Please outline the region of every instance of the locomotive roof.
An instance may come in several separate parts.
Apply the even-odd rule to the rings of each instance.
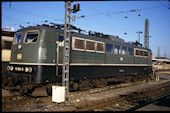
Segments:
[[[30,27],[23,28],[18,30],[17,32],[31,30],[35,30],[33,29],[38,30],[54,30],[62,32],[64,30],[59,29],[51,28],[53,27],[41,26],[28,26]]]
[[[125,42],[120,42],[111,40],[107,38],[98,37],[90,35],[83,34],[81,33],[71,32],[71,35],[74,36],[85,38],[89,39],[93,39],[99,41],[108,42],[112,43],[110,42],[115,42],[120,44],[123,45],[127,45],[133,47],[144,49],[151,51],[149,48],[145,48],[143,47],[137,46],[133,44]],[[30,30],[41,30],[39,31],[44,30],[50,30],[51,31],[63,33],[65,31],[61,29],[57,29],[49,26],[28,26],[30,27],[23,28],[18,30],[17,32],[25,31]]]

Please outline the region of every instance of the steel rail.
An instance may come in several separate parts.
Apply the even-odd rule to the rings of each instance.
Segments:
[[[75,111],[94,111],[99,108],[102,108],[100,109],[107,107],[107,106],[109,107],[114,104],[117,103],[121,103],[119,102],[123,103],[125,101],[129,100],[131,97],[131,93],[129,97],[129,95],[126,95],[122,97],[115,98],[111,100],[101,103],[95,104],[97,105],[92,105],[84,108],[80,108]],[[159,86],[157,85],[153,87],[149,88],[148,88],[144,91],[142,91],[143,94],[148,96],[148,94],[152,94],[154,92],[159,91],[163,88],[165,88],[169,86],[170,84],[168,83],[169,84],[165,83],[167,84],[161,84],[161,87],[159,84]],[[151,100],[148,101],[150,102],[141,103],[143,104],[136,105],[133,107],[129,109],[125,109],[125,111],[133,111],[141,107],[153,102],[165,97],[169,95],[170,95],[170,93],[169,93],[167,94],[166,94],[162,96],[157,97]],[[132,94],[133,99],[137,99],[136,100],[140,97],[142,96],[140,94],[134,95],[136,94]]]
[[[134,107],[135,108],[132,108],[126,111],[134,111],[147,105],[159,100],[164,98],[170,95],[170,93],[163,95],[150,101],[139,105]]]

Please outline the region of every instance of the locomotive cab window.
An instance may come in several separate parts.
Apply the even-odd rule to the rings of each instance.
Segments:
[[[13,44],[19,44],[21,40],[22,34],[23,33],[20,32],[16,33],[13,40]]]
[[[28,31],[26,34],[25,39],[25,43],[29,43],[28,44],[37,42],[38,38],[39,31]]]

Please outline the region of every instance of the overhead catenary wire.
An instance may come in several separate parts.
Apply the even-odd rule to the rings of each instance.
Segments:
[[[108,13],[108,11],[106,12],[101,12],[96,9],[95,9],[83,4],[84,6],[94,10],[98,12],[99,12],[99,13],[87,15],[82,15],[78,17],[78,19],[82,18],[95,16],[98,15],[103,15],[103,14],[108,16],[108,17],[117,21],[118,22],[122,23],[127,26],[134,30],[136,31],[134,32],[139,31],[137,29],[131,26],[126,23],[115,18],[111,17],[111,15],[123,13],[132,12],[141,12],[143,10],[147,10],[156,8],[165,7],[163,6],[158,6],[145,8],[135,9],[124,11],[112,12]],[[140,16],[140,14],[137,15]],[[125,18],[127,18],[126,16]]]
[[[48,16],[42,16],[43,15],[33,14],[33,13],[25,12],[25,11],[21,11],[22,10],[14,9],[14,8],[9,8],[12,9],[12,11],[16,11],[21,13],[24,13],[24,14],[34,15],[34,16],[38,16],[38,17],[46,17],[46,18],[52,18],[52,17],[48,17]],[[64,20],[61,19],[55,19],[54,21],[63,21],[64,22]],[[112,18],[111,17],[108,17],[117,21],[122,22],[112,17]],[[99,12],[98,10],[95,10],[94,8],[91,8],[92,9]],[[26,22],[27,24],[32,22]],[[2,8],[5,8],[5,7],[2,7]],[[123,22],[122,23],[127,24]],[[7,10],[8,8],[6,8]],[[24,23],[22,23],[23,25]],[[89,8],[90,8],[90,7]],[[34,22],[35,23],[35,22]],[[21,23],[20,24],[21,24]]]
[[[120,19],[117,19],[113,17],[110,16],[113,14],[119,14],[120,13],[127,12],[127,11],[113,12],[108,13],[108,11],[106,12],[101,12],[94,8],[92,8],[88,6],[83,4],[85,6],[98,12],[100,12],[97,14],[104,14],[110,18],[110,19],[114,19],[114,20],[119,22],[127,26],[136,31],[138,31],[136,29],[124,22],[119,20]],[[36,16],[40,17],[44,17],[51,18],[53,17],[44,16],[31,13],[30,13],[23,11],[12,8],[10,9],[14,10],[13,9],[18,12],[21,12],[27,14]],[[143,10],[155,8],[158,8],[158,6],[157,7],[145,8],[141,9]],[[60,19],[56,19],[53,21],[59,21],[64,22],[64,20]],[[50,8],[52,7],[50,6],[49,6],[45,4],[45,6],[43,3],[43,6]],[[131,12],[135,12],[135,11],[135,10],[130,10],[128,11]],[[25,25],[27,23],[28,25],[28,22],[25,22]],[[163,7],[164,6],[159,6],[159,7]],[[136,10],[136,11],[139,11],[141,10]],[[97,27],[92,26],[95,28]],[[48,21],[50,21],[49,18]],[[29,23],[31,23],[30,21]],[[23,22],[22,24],[24,24]],[[76,24],[78,24],[77,22]],[[87,26],[86,24],[85,26]]]
[[[21,23],[17,20],[8,16],[4,14],[1,15],[4,17],[5,17],[10,20],[19,24]]]
[[[159,1],[158,1],[161,5],[169,9],[170,9],[170,7],[168,7]]]
[[[103,29],[107,29],[106,30],[111,32],[114,33],[114,34],[120,32],[118,33],[124,34],[124,32],[120,31],[116,31],[112,29],[109,29],[108,26],[114,27],[113,26],[112,24],[108,24],[107,26],[103,24],[106,24],[106,22],[104,23],[100,23],[100,26],[96,27],[96,23],[94,26],[93,24],[95,22],[92,22],[92,24],[89,25],[88,23],[88,25],[86,24],[87,25],[80,23],[82,24],[74,22],[73,24],[80,25],[81,27],[85,26],[83,27],[87,27],[91,29],[90,31],[95,31],[94,29],[92,30],[92,28],[98,29],[102,29],[101,30],[102,33]],[[93,21],[93,19],[90,19],[90,21]],[[98,30],[97,30],[98,32],[100,31]]]
[[[102,27],[94,27],[94,26],[92,26],[92,24],[90,24],[90,26],[89,25],[85,25],[81,23],[82,24],[76,23],[75,21],[73,24],[81,25],[81,26],[89,27],[89,28],[99,28],[100,29],[101,28],[103,30],[103,27],[104,29],[107,29],[107,31],[111,31],[111,32],[118,32],[124,34],[123,32],[120,32],[120,31],[114,31],[114,30],[108,29],[108,25],[112,25],[113,28],[114,25],[110,23],[108,24],[107,26],[104,25],[104,26],[102,26],[101,24],[103,24],[103,23],[100,23],[100,26],[102,26]],[[91,19],[88,22],[90,22],[96,19]],[[95,10],[95,9],[92,8],[87,6],[88,8]],[[93,29],[92,31],[94,31]],[[106,22],[103,22],[106,23]],[[81,5],[82,5],[82,4]],[[97,10],[96,10],[97,11]],[[93,22],[94,23],[94,22]],[[104,27],[105,27],[105,28]],[[91,30],[90,30],[91,31]]]
[[[53,18],[53,20],[53,21],[57,21],[64,22],[64,17],[60,19],[57,19],[52,17],[40,15],[38,14],[27,12],[25,11],[12,8],[8,8],[7,6],[5,7],[1,7],[8,10],[17,12],[25,14],[30,15],[36,16],[42,18],[40,17],[45,18],[43,17],[47,18],[46,21],[48,18],[48,21],[52,21],[51,17],[52,18]],[[8,16],[9,17],[5,16],[5,18],[7,18],[12,21],[17,23],[17,24],[13,24],[10,26],[15,26],[18,24],[21,24],[25,26],[25,25],[30,24],[36,24],[37,22],[45,22],[43,21],[36,21],[36,23],[35,23],[35,19],[34,22],[28,21],[23,23],[19,23],[22,21],[18,22],[16,20],[15,22],[13,18]],[[51,8],[56,9],[50,5],[49,7],[47,4],[44,4],[40,3],[37,5],[40,5],[44,7],[50,8],[51,10]],[[60,6],[56,7],[59,8],[60,8]]]
[[[89,25],[91,26],[82,24],[77,23],[73,23],[75,24],[83,26],[90,28],[94,28],[103,29],[103,27],[99,28],[101,27],[96,27]],[[107,31],[114,32],[118,32],[123,34],[124,32],[117,31],[109,29],[107,27],[105,28]]]
[[[50,6],[46,4],[39,3],[39,5],[43,6],[43,7],[47,7],[47,8],[51,9],[51,8],[57,10],[56,7],[54,7],[50,5]],[[62,14],[64,13],[64,10],[61,12],[61,10],[57,12],[60,12]],[[63,18],[65,18],[63,17]],[[58,7],[57,8],[58,8]],[[60,8],[61,9],[61,8]]]
[[[54,21],[59,21],[64,22],[64,18],[62,19],[58,19],[52,17],[46,16],[36,14],[24,11],[12,8],[1,7],[3,8],[11,11],[15,11],[21,13],[28,14],[26,15],[31,15],[39,17],[44,17],[42,18],[46,17],[45,18],[50,18],[49,22],[51,20],[52,20],[51,18],[53,18],[53,20]],[[27,22],[29,21],[21,23],[17,21],[13,18],[5,15],[3,14],[1,15],[3,15],[7,18],[14,22],[18,23],[16,24],[12,24],[11,26],[17,26],[15,25],[19,24],[19,26],[23,25],[22,26],[24,25],[25,27],[25,24],[32,24],[30,23],[35,24],[35,20],[34,22]],[[36,21],[36,23],[41,22],[46,22],[44,21]],[[46,19],[46,20],[47,20],[48,19]]]
[[[157,8],[163,7],[164,6],[159,6],[144,8],[134,9],[126,11],[111,12],[109,14],[108,11],[104,12],[101,12],[96,9],[95,9],[83,4],[84,6],[94,10],[97,12],[99,12],[99,13],[87,15],[83,15],[78,17],[78,19],[81,18],[90,17],[98,15],[103,15],[103,14],[108,16],[110,18],[116,20],[116,21],[121,23],[125,25],[134,30],[136,31],[134,32],[139,31],[137,29],[133,27],[122,21],[121,21],[118,19],[111,17],[111,15],[123,13],[132,12],[141,12],[143,10],[147,10]],[[140,15],[141,14],[137,15],[140,16]]]
[[[12,9],[12,11],[16,11],[21,13],[24,13],[24,14],[34,15],[34,16],[38,16],[38,17],[46,17],[46,18],[52,18],[52,17],[48,17],[48,16],[42,16],[42,15],[33,14],[33,13],[25,12],[25,11],[17,10],[17,9],[11,8]],[[65,21],[61,19],[55,19],[55,21],[57,20],[57,21]],[[95,9],[92,8],[91,9],[95,10]],[[5,8],[5,7],[2,7],[2,8]],[[116,21],[119,21],[119,20],[116,20]],[[47,7],[47,5],[45,5]],[[7,10],[8,8],[6,8]],[[44,4],[43,4],[44,5]],[[49,7],[49,6],[48,6]],[[97,10],[96,10],[97,11]],[[124,24],[125,24],[125,23]]]
[[[156,8],[164,7],[168,6],[169,5],[165,5],[161,4],[164,6],[158,6],[146,8],[138,9],[134,9],[125,11],[111,12],[109,14],[108,10],[107,12],[102,12],[88,15],[83,15],[78,17],[78,18],[82,17],[86,17],[100,15],[107,14],[108,16],[116,14],[124,13],[133,12],[141,12],[142,10],[146,10]],[[85,6],[89,8],[91,7]],[[95,8],[90,8],[93,9]],[[97,11],[96,8],[95,10]],[[168,8],[169,7],[167,7],[167,8]]]
[[[59,21],[65,21],[62,19],[58,19],[51,17],[41,15],[35,14],[28,12],[16,9],[12,8],[8,9],[10,8],[2,7],[3,8],[9,10],[18,12],[23,13],[29,15],[31,15],[41,17],[50,18],[51,19],[52,18]]]
[[[112,15],[108,16],[107,13],[103,13],[103,11],[102,14],[106,14],[104,15],[110,18],[110,19],[114,19],[116,21],[120,23],[122,23],[127,26],[136,31],[133,32],[139,31],[138,30],[132,27],[126,23],[117,19],[113,17],[110,16]],[[84,6],[91,9],[96,11],[97,12],[101,13],[101,12],[96,9],[90,7],[83,4],[83,6]],[[111,24],[110,22],[109,24]],[[126,32],[126,34],[127,34],[127,33]]]

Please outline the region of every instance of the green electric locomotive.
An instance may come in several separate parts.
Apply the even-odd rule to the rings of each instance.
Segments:
[[[85,88],[89,88],[102,86],[107,84],[111,82],[126,81],[131,81],[142,80],[147,78],[151,76],[152,72],[151,57],[152,54],[150,49],[139,46],[132,43],[126,43],[124,40],[114,36],[106,35],[102,35],[98,36],[93,34],[86,35],[81,33],[71,32],[70,57],[70,89],[77,90]],[[31,27],[24,28],[17,31],[14,37],[11,49],[11,55],[10,64],[7,68],[7,79],[12,81],[5,82],[4,85],[18,86],[16,85],[27,86],[24,90],[26,94],[29,88],[29,90],[35,86],[41,85],[45,85],[53,83],[62,83],[63,50],[64,44],[63,30],[48,26],[29,26]]]

